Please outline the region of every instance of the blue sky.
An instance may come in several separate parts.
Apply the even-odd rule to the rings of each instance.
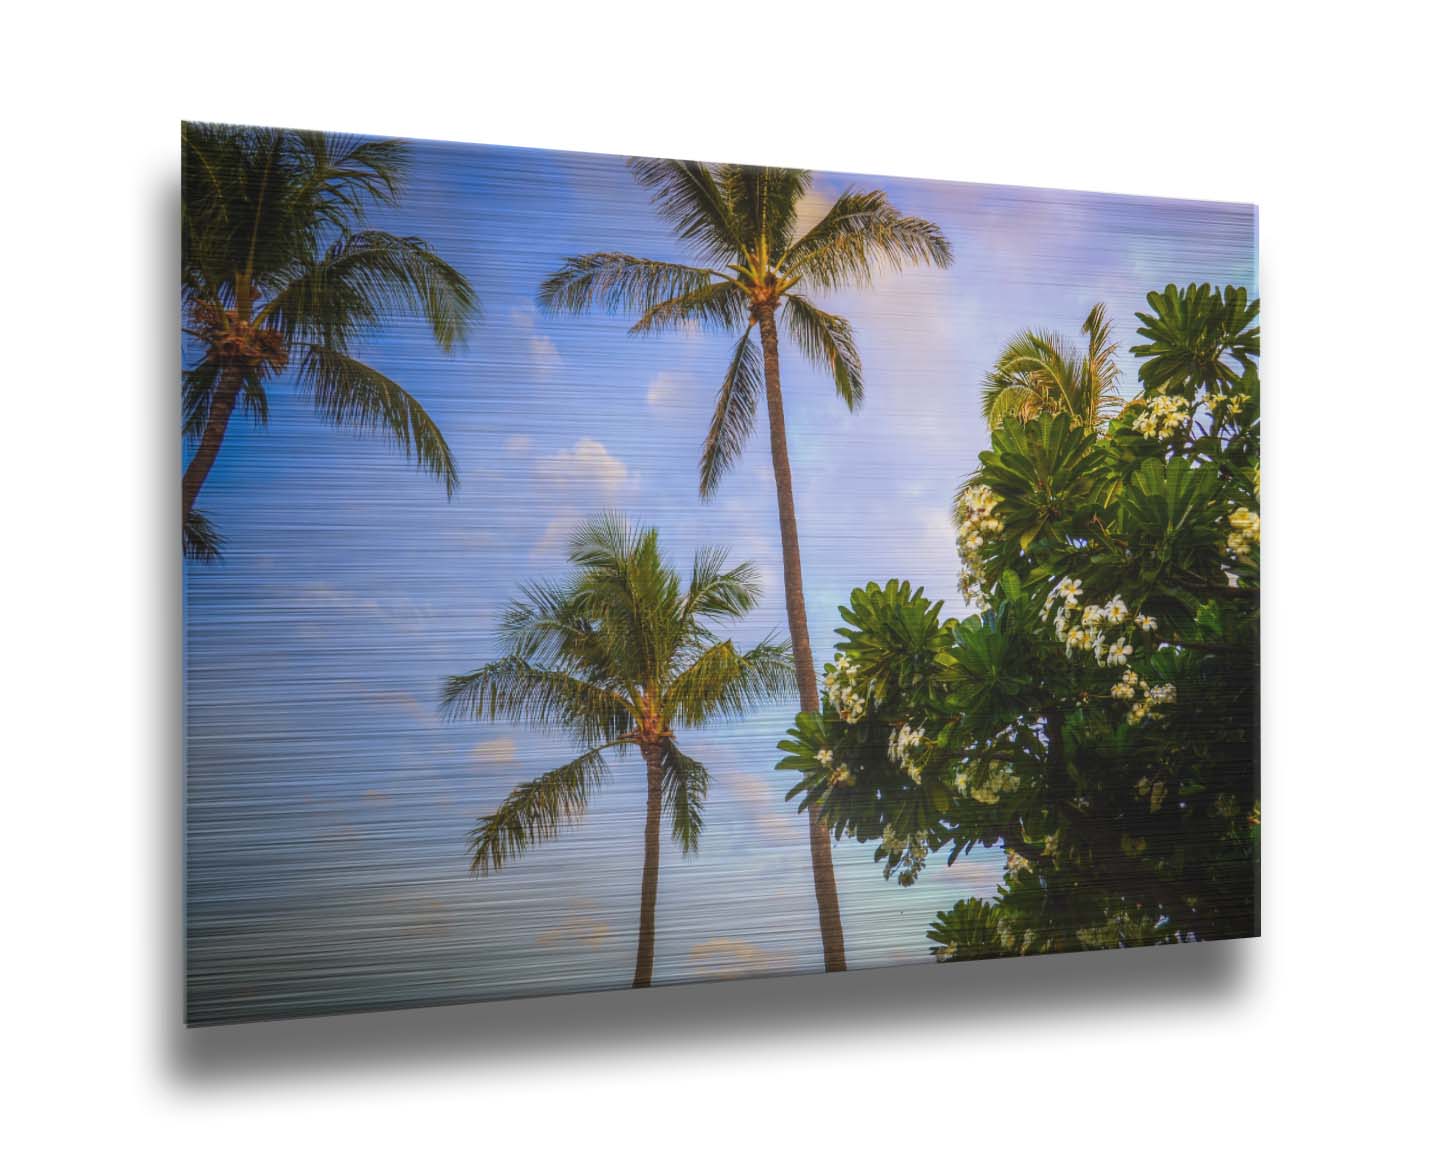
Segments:
[[[212,1019],[628,985],[633,967],[644,807],[639,760],[622,760],[584,823],[497,875],[469,877],[464,836],[516,784],[570,758],[566,741],[494,724],[442,724],[436,712],[441,679],[492,658],[497,617],[522,582],[561,574],[567,533],[588,514],[611,508],[658,528],[669,556],[683,566],[697,545],[721,543],[762,570],[764,602],[734,633],[742,641],[785,630],[773,481],[763,426],[713,502],[698,499],[696,464],[730,340],[697,332],[630,338],[623,317],[542,317],[533,306],[536,285],[568,255],[601,249],[687,260],[619,158],[417,142],[402,202],[370,216],[371,225],[425,238],[476,285],[485,311],[466,348],[446,357],[413,319],[394,319],[360,353],[415,394],[444,430],[463,476],[454,500],[384,443],[324,425],[282,380],[272,387],[270,427],[255,431],[237,417],[199,502],[229,540],[223,564],[185,568],[187,921],[193,1011]],[[962,615],[948,502],[987,440],[978,412],[979,381],[1006,338],[1026,326],[1074,335],[1092,303],[1105,302],[1127,349],[1146,290],[1196,280],[1258,288],[1252,207],[820,173],[805,211],[813,220],[845,186],[882,187],[901,210],[937,221],[956,250],[953,268],[880,275],[868,291],[832,295],[823,305],[853,320],[866,372],[866,404],[852,415],[791,347],[782,346],[782,372],[812,640],[822,662],[831,652],[838,605],[864,581],[909,578]],[[714,777],[701,852],[687,859],[665,844],[657,919],[656,982],[822,968],[804,820],[782,799],[791,781],[772,770],[791,709],[780,707],[684,738]],[[925,960],[925,928],[936,910],[995,888],[998,855],[981,851],[947,869],[938,858],[909,891],[883,880],[868,846],[837,845],[836,866],[851,966]]]

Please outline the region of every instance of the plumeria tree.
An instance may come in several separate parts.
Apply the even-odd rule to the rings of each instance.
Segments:
[[[1141,392],[1102,428],[1053,410],[1004,419],[956,501],[962,592],[978,612],[958,621],[944,618],[942,603],[900,581],[854,590],[819,710],[798,716],[779,768],[800,774],[792,793],[839,835],[874,843],[886,878],[912,885],[933,854],[947,852],[949,862],[979,846],[1004,847],[1004,880],[991,899],[967,899],[938,914],[929,934],[937,958],[955,959],[1250,935],[1257,931],[1259,842],[1258,707],[1260,520],[1258,306],[1241,288],[1172,287],[1150,295],[1140,326]]]

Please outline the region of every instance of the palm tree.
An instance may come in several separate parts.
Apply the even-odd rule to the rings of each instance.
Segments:
[[[182,372],[184,432],[195,448],[182,480],[182,529],[187,555],[217,557],[221,539],[194,504],[220,449],[237,404],[261,426],[268,414],[267,383],[285,375],[314,402],[318,414],[336,425],[384,433],[453,492],[459,479],[450,449],[423,406],[400,385],[350,354],[354,339],[380,322],[406,314],[423,316],[439,346],[448,352],[461,340],[478,306],[470,283],[421,240],[363,228],[367,206],[395,203],[406,164],[406,146],[394,140],[354,140],[319,133],[188,123],[182,125],[182,327],[195,352]]]
[[[883,192],[846,190],[815,225],[801,234],[796,226],[800,205],[812,182],[808,171],[633,158],[629,165],[641,185],[653,191],[653,204],[701,263],[693,265],[647,259],[616,252],[598,252],[571,258],[540,286],[539,303],[544,309],[578,312],[594,306],[638,313],[632,333],[662,332],[688,323],[739,334],[722,382],[700,462],[700,492],[707,499],[740,454],[753,427],[760,392],[765,394],[780,525],[787,611],[801,710],[813,713],[820,706],[809,637],[780,379],[778,317],[803,355],[831,376],[840,399],[853,411],[864,397],[861,363],[850,322],[819,307],[808,293],[869,284],[875,268],[925,264],[949,266],[951,247],[935,224],[897,212]],[[813,811],[809,815],[812,866],[827,971],[845,968],[844,941],[827,831]],[[751,333],[759,329],[758,353]]]
[[[984,380],[982,394],[982,412],[991,427],[998,427],[1008,416],[1028,420],[1044,412],[1068,415],[1073,423],[1093,430],[1120,410],[1118,349],[1103,303],[1094,305],[1080,328],[1087,341],[1083,349],[1076,349],[1057,333],[1026,330],[1010,341]]]
[[[442,706],[448,717],[500,720],[569,734],[583,751],[575,759],[515,788],[495,812],[479,821],[471,836],[472,873],[499,868],[584,815],[592,792],[609,777],[606,754],[620,755],[637,748],[646,770],[647,795],[640,919],[634,987],[649,986],[653,968],[662,809],[669,811],[673,836],[687,854],[698,846],[709,779],[704,765],[680,752],[675,729],[740,715],[752,705],[782,696],[794,679],[788,646],[768,638],[744,652],[712,633],[709,622],[741,619],[758,600],[758,575],[748,563],[728,568],[725,552],[709,548],[695,555],[687,588],[661,555],[655,530],[633,530],[621,518],[605,517],[583,526],[572,539],[569,558],[576,571],[566,583],[530,585],[508,611],[502,625],[504,655],[478,670],[446,680]]]

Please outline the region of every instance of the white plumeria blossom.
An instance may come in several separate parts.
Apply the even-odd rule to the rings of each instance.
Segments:
[[[1134,701],[1127,714],[1127,722],[1133,726],[1144,720],[1158,707],[1175,703],[1178,695],[1175,685],[1168,683],[1151,686],[1132,669],[1126,671],[1119,682],[1112,686],[1111,695],[1116,699]]]
[[[1138,690],[1144,692],[1149,686],[1142,680],[1134,669],[1128,669],[1110,690],[1113,698],[1123,700],[1133,700]]]
[[[846,654],[840,653],[836,657],[831,669],[826,672],[824,679],[827,697],[844,723],[853,725],[863,719],[868,707],[870,692],[868,686],[862,688],[859,684],[859,668]]]
[[[1134,429],[1147,439],[1165,440],[1187,426],[1190,417],[1189,402],[1183,397],[1160,394],[1144,400],[1144,409],[1134,422]]]
[[[1248,400],[1248,393],[1237,391],[1227,395],[1219,392],[1208,393],[1203,397],[1203,401],[1217,419],[1223,419],[1227,408],[1232,416],[1239,412]]]
[[[1226,548],[1238,557],[1244,558],[1250,555],[1254,546],[1260,543],[1261,519],[1259,513],[1245,508],[1239,508],[1230,514],[1229,523],[1233,529],[1227,539]]]
[[[920,745],[924,737],[924,727],[912,729],[907,722],[898,729],[891,732],[888,743],[888,758],[895,763],[918,785],[921,781],[922,765],[911,756],[912,751]]]
[[[1082,590],[1082,584],[1079,580],[1067,577],[1059,580],[1046,597],[1043,614],[1048,614],[1053,604],[1058,600],[1062,602],[1062,613],[1057,613],[1058,616],[1077,607]]]
[[[959,494],[958,505],[963,514],[958,529],[957,543],[961,564],[959,589],[969,602],[984,611],[988,606],[988,601],[981,583],[982,553],[989,540],[1003,530],[1003,520],[995,513],[1000,499],[988,485],[979,484],[968,487]]]
[[[1058,581],[1047,596],[1044,611],[1047,615],[1056,603],[1054,623],[1057,642],[1064,645],[1067,656],[1081,650],[1090,650],[1099,666],[1123,666],[1134,651],[1129,634],[1113,638],[1106,633],[1106,627],[1122,627],[1132,622],[1144,632],[1152,632],[1159,626],[1155,618],[1133,612],[1118,593],[1102,604],[1080,604],[1081,581],[1066,577]],[[1077,623],[1073,618],[1077,610],[1079,618]]]

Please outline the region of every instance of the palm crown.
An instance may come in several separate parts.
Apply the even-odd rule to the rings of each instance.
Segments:
[[[734,463],[751,431],[763,384],[761,354],[751,339],[752,329],[779,315],[802,354],[831,375],[838,395],[853,410],[863,399],[862,365],[850,322],[820,308],[808,294],[868,283],[877,267],[901,268],[915,263],[947,267],[953,256],[948,242],[934,223],[898,212],[883,192],[846,190],[810,230],[797,235],[799,207],[812,182],[809,171],[638,158],[629,162],[639,182],[653,191],[654,205],[703,264],[691,265],[647,259],[616,252],[596,252],[571,258],[541,285],[538,302],[548,310],[579,311],[592,307],[639,312],[632,333],[660,332],[694,322],[707,329],[739,332],[720,391],[700,464],[702,495],[711,496],[724,472]]]
[[[453,493],[459,477],[445,438],[419,402],[398,384],[352,355],[356,338],[387,318],[408,313],[423,316],[439,346],[448,352],[461,340],[478,306],[465,278],[420,239],[364,228],[367,207],[395,202],[405,172],[406,148],[398,141],[349,139],[318,133],[186,123],[182,128],[182,304],[185,333],[199,351],[182,374],[184,431],[196,448],[183,483],[183,523],[188,553],[215,556],[219,539],[194,506],[237,405],[263,426],[268,414],[267,383],[287,374],[327,421],[388,436]]]
[[[1005,346],[982,386],[982,412],[993,429],[1012,416],[1024,421],[1046,412],[1069,417],[1073,424],[1093,430],[1120,410],[1118,348],[1103,303],[1095,304],[1080,328],[1087,341],[1079,350],[1057,333],[1030,330],[1020,333]]]
[[[686,853],[698,847],[709,777],[704,765],[679,750],[676,727],[700,727],[720,717],[739,715],[754,704],[784,696],[794,683],[788,646],[767,638],[744,652],[711,631],[712,622],[742,618],[758,601],[758,577],[749,563],[729,567],[724,551],[705,549],[695,555],[687,586],[663,560],[655,530],[634,530],[621,519],[606,516],[583,527],[573,538],[569,558],[576,571],[564,584],[532,584],[507,612],[502,626],[503,656],[479,669],[446,680],[442,706],[449,717],[500,720],[569,734],[583,751],[575,759],[515,788],[495,812],[479,821],[471,836],[472,872],[497,870],[536,843],[554,836],[585,813],[592,791],[608,777],[607,755],[638,749],[646,765],[649,790],[641,935],[636,984],[648,984],[653,956],[653,925],[661,813],[669,811],[674,838]]]

